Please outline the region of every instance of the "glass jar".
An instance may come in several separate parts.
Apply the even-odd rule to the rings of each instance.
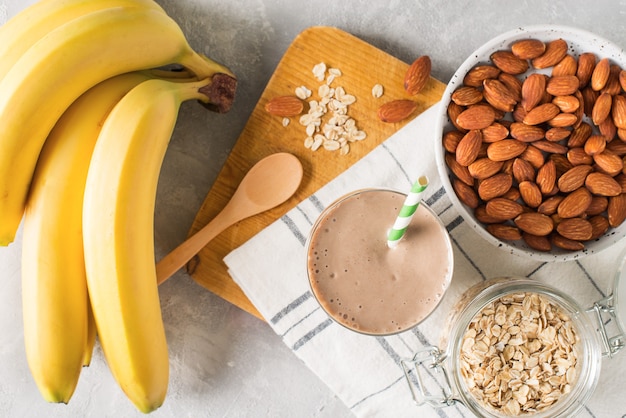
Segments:
[[[436,408],[444,407],[459,402],[479,417],[507,417],[516,415],[487,406],[471,393],[466,380],[463,376],[461,360],[464,336],[472,321],[485,307],[507,295],[532,294],[541,295],[558,307],[570,318],[572,326],[579,338],[575,346],[577,354],[576,377],[568,387],[569,392],[561,396],[554,404],[539,412],[524,412],[519,416],[546,417],[571,417],[590,399],[599,379],[602,357],[612,357],[624,346],[624,329],[625,319],[618,309],[618,302],[626,297],[626,263],[622,262],[606,298],[595,303],[591,308],[583,309],[576,301],[559,290],[531,279],[520,277],[505,277],[490,279],[471,288],[460,298],[450,315],[439,347],[429,346],[419,351],[410,359],[403,360],[402,365],[414,399],[418,405],[427,404]],[[423,374],[426,367],[430,374],[439,376],[440,383],[443,388],[442,393],[434,394],[427,392],[423,383]]]

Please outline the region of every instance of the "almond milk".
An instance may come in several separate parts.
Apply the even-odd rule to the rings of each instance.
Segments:
[[[387,234],[394,222],[405,199],[405,194],[387,190],[369,189],[351,195],[337,202],[324,211],[314,227],[310,239],[308,251],[308,272],[312,290],[323,309],[336,321],[349,328],[362,333],[376,335],[392,334],[409,329],[423,320],[434,310],[449,285],[452,274],[453,258],[450,241],[445,228],[431,210],[423,204],[419,206],[398,246],[392,249],[387,246]]]

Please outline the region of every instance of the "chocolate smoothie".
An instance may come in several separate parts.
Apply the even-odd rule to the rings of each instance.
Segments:
[[[369,189],[360,191],[336,202],[324,211],[314,226],[309,242],[307,267],[312,291],[325,311],[338,322],[351,329],[365,334],[380,335],[392,334],[409,329],[423,320],[434,310],[447,288],[451,279],[453,265],[451,244],[445,229],[437,217],[423,203],[419,206],[404,236],[395,248],[390,249],[387,244],[387,233],[392,226],[405,200],[405,194],[387,190]]]

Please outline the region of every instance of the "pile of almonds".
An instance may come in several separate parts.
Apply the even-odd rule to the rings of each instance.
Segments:
[[[513,43],[510,50],[499,50],[490,56],[491,62],[473,67],[465,76],[463,82],[452,94],[447,112],[454,129],[444,132],[442,137],[446,163],[453,174],[451,179],[454,190],[461,201],[473,210],[476,218],[493,235],[502,240],[523,240],[533,249],[547,252],[556,247],[571,251],[584,250],[586,241],[598,239],[611,228],[620,225],[626,217],[626,177],[624,163],[626,152],[626,72],[607,58],[598,59],[592,52],[585,52],[576,57],[569,52],[567,41],[561,38],[546,42],[535,39],[525,39]]]

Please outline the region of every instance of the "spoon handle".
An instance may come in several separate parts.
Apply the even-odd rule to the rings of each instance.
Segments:
[[[161,259],[156,265],[157,284],[161,284],[180,269],[215,237],[239,219],[234,219],[227,207],[201,229],[182,243],[172,251]]]

